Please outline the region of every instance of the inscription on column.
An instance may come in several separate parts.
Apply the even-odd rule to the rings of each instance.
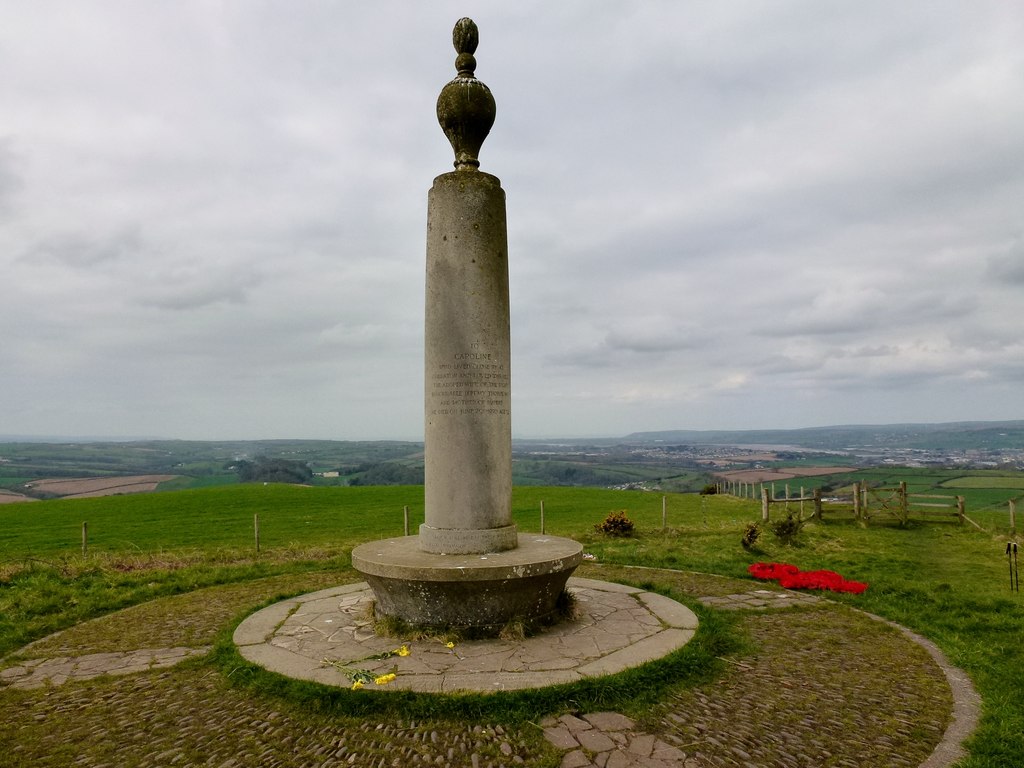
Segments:
[[[508,415],[510,411],[510,378],[507,365],[492,353],[476,348],[474,350],[453,353],[450,357],[438,363],[431,375],[431,416],[454,415]]]

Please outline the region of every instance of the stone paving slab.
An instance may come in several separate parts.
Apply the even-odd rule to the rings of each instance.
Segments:
[[[799,606],[809,606],[819,604],[822,599],[815,595],[788,590],[781,590],[756,589],[748,592],[728,594],[723,596],[704,596],[699,598],[700,602],[709,607],[724,610],[757,610],[774,609]]]
[[[209,652],[210,646],[196,648],[139,649],[131,651],[89,654],[80,656],[30,659],[16,665],[0,670],[0,685],[6,685],[18,689],[29,689],[52,685],[60,685],[71,680],[86,680],[105,675],[122,675],[169,667],[179,663],[188,658],[202,656]]]
[[[433,692],[519,690],[575,682],[587,677],[611,674],[660,658],[685,645],[694,636],[699,621],[690,609],[664,596],[610,582],[572,578],[567,584],[576,599],[577,616],[526,639],[465,641],[452,648],[437,640],[409,642],[376,635],[370,614],[374,595],[365,582],[329,589],[283,601],[258,611],[241,623],[232,637],[244,658],[285,676],[341,687],[351,687],[353,671],[362,670],[376,677],[395,671],[396,677],[386,684],[386,690]],[[411,652],[407,655],[375,659],[366,658],[394,651],[404,644]],[[383,690],[370,684],[366,690]]]
[[[545,718],[540,724],[544,729],[545,738],[558,749],[567,750],[561,761],[561,768],[680,768],[685,765],[686,753],[652,734],[638,730],[633,720],[621,714],[608,712],[596,712],[577,717],[572,715]]]

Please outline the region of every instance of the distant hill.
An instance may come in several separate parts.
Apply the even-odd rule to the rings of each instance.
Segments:
[[[932,450],[999,450],[1024,448],[1024,420],[993,422],[961,422],[926,424],[844,425],[787,430],[746,430],[724,431],[672,430],[633,433],[625,437],[626,441],[641,443],[674,443],[728,445],[786,445],[818,450],[842,451],[871,449],[902,448]]]

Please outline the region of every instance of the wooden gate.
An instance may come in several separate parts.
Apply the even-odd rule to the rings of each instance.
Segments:
[[[865,486],[863,505],[861,511],[861,518],[881,517],[896,519],[901,525],[906,524],[908,517],[908,510],[906,486],[906,482],[902,482],[896,487],[875,487]]]
[[[955,517],[959,523],[969,522],[976,527],[981,527],[965,515],[965,501],[963,496],[953,496],[933,494],[908,494],[906,482],[901,482],[896,487],[873,487],[856,483],[854,492],[855,514],[857,518],[866,521],[874,517],[897,520],[901,525],[905,525],[912,513],[920,518],[937,516],[941,518]]]

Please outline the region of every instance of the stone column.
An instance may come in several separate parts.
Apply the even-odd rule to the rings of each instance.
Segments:
[[[511,415],[509,297],[505,197],[498,178],[479,171],[478,152],[495,119],[496,107],[489,89],[474,76],[478,30],[470,19],[461,19],[453,31],[457,76],[442,89],[437,106],[438,119],[455,152],[455,171],[436,177],[428,198],[425,343],[425,522],[420,529],[420,547],[426,552],[452,554],[499,552],[517,547],[517,531],[511,520]]]
[[[421,548],[429,552],[455,554],[497,552],[517,546],[516,528],[511,521],[511,410],[509,302],[505,196],[497,177],[475,170],[460,170],[437,177],[428,198],[425,347],[425,522],[420,529]]]

